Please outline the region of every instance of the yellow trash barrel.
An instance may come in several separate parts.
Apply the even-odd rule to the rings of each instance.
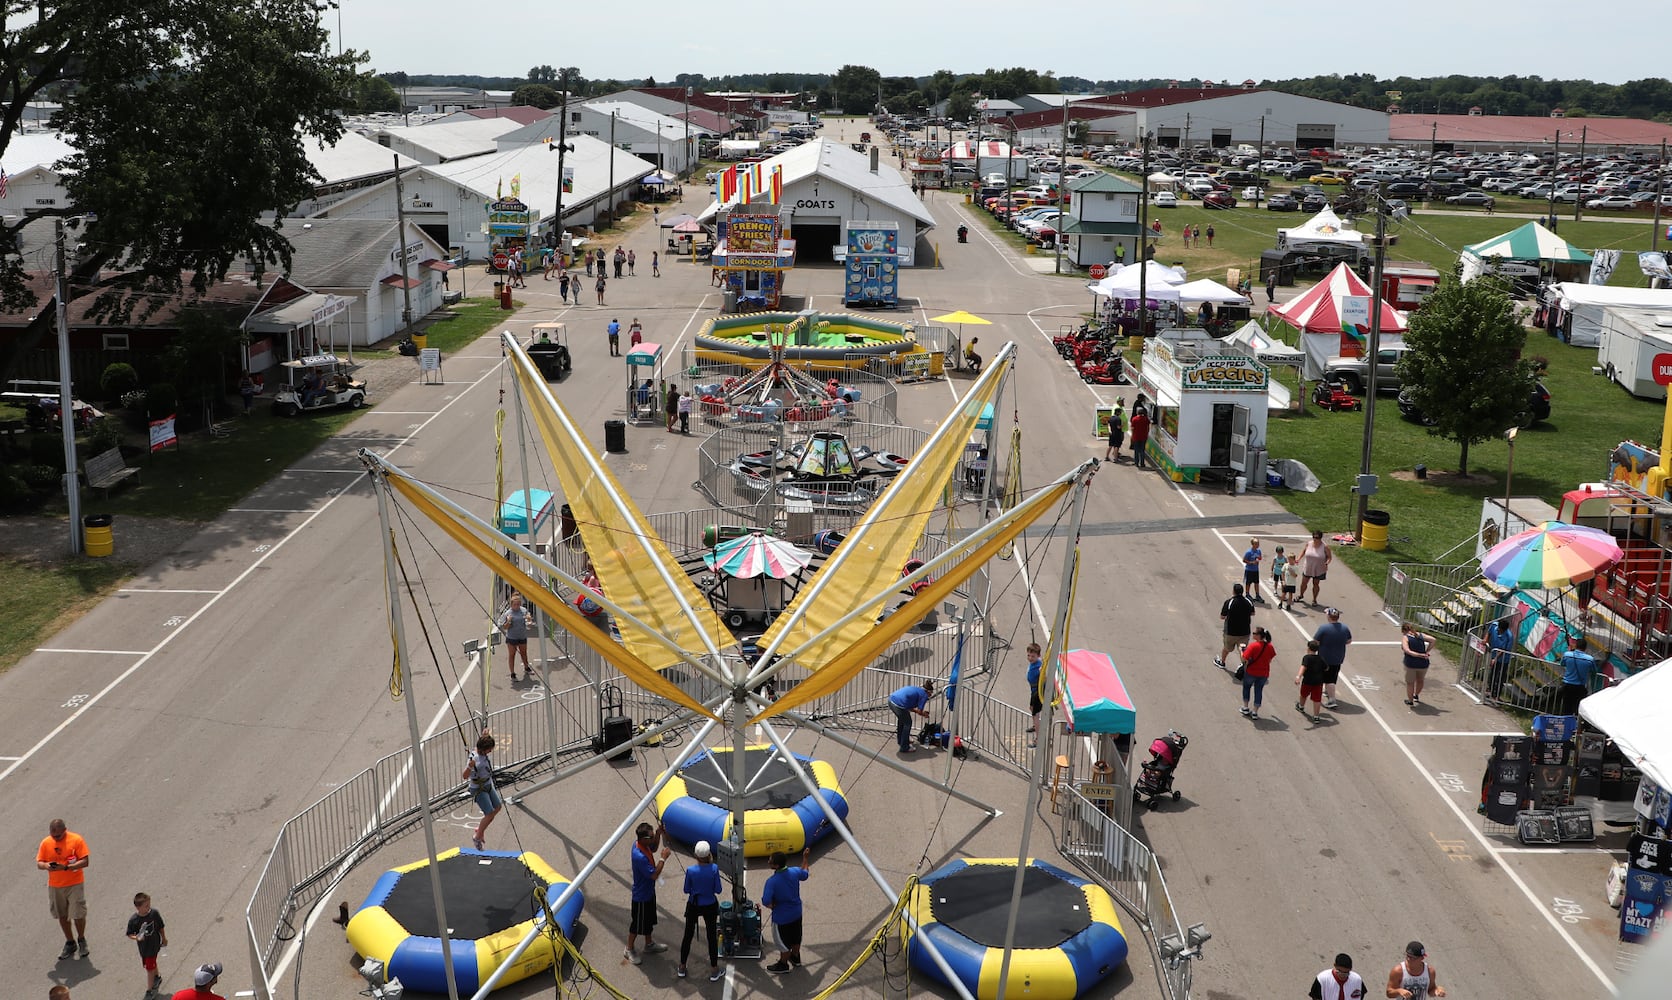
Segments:
[[[1361,547],[1367,550],[1381,551],[1386,549],[1388,541],[1388,527],[1391,521],[1391,516],[1388,512],[1379,510],[1367,510],[1361,526]]]
[[[84,547],[86,555],[93,557],[109,557],[113,552],[113,514],[94,514],[83,517]]]

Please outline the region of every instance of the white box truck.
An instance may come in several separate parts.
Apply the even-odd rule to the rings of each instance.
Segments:
[[[1605,375],[1637,397],[1660,400],[1667,397],[1666,382],[1672,381],[1672,312],[1646,310],[1623,307],[1607,307],[1601,325],[1598,362]],[[1657,374],[1657,357],[1663,370]]]

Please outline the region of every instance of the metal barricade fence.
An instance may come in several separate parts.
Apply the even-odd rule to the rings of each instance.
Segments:
[[[1458,667],[1458,684],[1485,703],[1519,709],[1535,714],[1561,714],[1562,668],[1559,663],[1521,652],[1501,653],[1494,659],[1485,639],[1483,626],[1466,633]]]
[[[1095,803],[1072,788],[1064,790],[1058,849],[1062,855],[1114,896],[1138,921],[1168,1000],[1189,1000],[1193,960],[1185,953],[1188,937],[1174,910],[1159,863],[1151,850]]]
[[[1498,612],[1495,601],[1470,586],[1480,582],[1478,563],[1452,565],[1409,563],[1397,563],[1389,565],[1384,592],[1383,614],[1394,622],[1412,621],[1425,631],[1459,638],[1470,629],[1491,620]]]

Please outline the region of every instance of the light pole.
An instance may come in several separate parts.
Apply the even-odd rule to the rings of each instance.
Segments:
[[[684,145],[683,160],[684,166],[681,172],[681,178],[687,177],[692,159],[690,141],[690,99],[694,89],[689,85],[684,88]]]
[[[553,243],[561,265],[567,267],[569,262],[563,260],[564,248],[562,242],[563,227],[562,222],[562,208],[565,179],[564,166],[566,153],[570,148],[566,140],[567,108],[568,93],[567,88],[568,75],[566,70],[560,74],[559,83],[561,98],[559,109],[559,131],[556,149],[558,156],[558,170],[559,176],[556,188],[553,221]]]
[[[1508,524],[1510,513],[1511,486],[1513,473],[1514,449],[1519,427],[1512,427],[1505,432],[1505,437],[1508,445],[1509,453],[1506,475],[1503,524],[1500,534],[1500,541],[1508,537]]]

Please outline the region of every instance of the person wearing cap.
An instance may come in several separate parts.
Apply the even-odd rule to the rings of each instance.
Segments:
[[[37,855],[37,868],[48,872],[49,911],[57,920],[66,940],[58,960],[63,961],[76,956],[85,959],[89,957],[89,948],[85,935],[87,912],[85,889],[85,870],[90,864],[90,850],[81,835],[69,830],[63,819],[55,818],[49,822],[49,836],[40,843]]]
[[[1436,971],[1433,965],[1427,961],[1426,951],[1421,941],[1410,941],[1406,947],[1404,959],[1390,970],[1386,990],[1386,997],[1390,1000],[1426,1000],[1430,997],[1443,998],[1447,995],[1445,989],[1438,984]]]
[[[1218,657],[1214,658],[1213,663],[1222,669],[1228,669],[1226,659],[1231,652],[1247,642],[1252,632],[1252,619],[1257,610],[1254,604],[1244,595],[1244,585],[1233,584],[1233,594],[1222,603],[1220,615],[1222,622],[1222,650]]]
[[[645,821],[636,827],[636,840],[631,851],[632,882],[629,931],[624,959],[634,965],[641,965],[641,957],[634,947],[640,934],[645,938],[644,953],[651,954],[668,951],[668,945],[652,941],[652,933],[657,920],[656,887],[671,850],[660,844],[665,831],[659,823],[655,828]]]
[[[1312,638],[1319,643],[1319,653],[1327,666],[1324,687],[1324,707],[1332,709],[1336,708],[1335,690],[1348,648],[1353,640],[1352,632],[1341,620],[1341,611],[1332,607],[1326,610],[1326,622],[1319,626]]]
[[[896,718],[897,726],[896,737],[900,753],[912,752],[912,714],[928,718],[927,703],[934,691],[933,680],[926,680],[922,686],[908,685],[895,690],[890,696],[888,703]]]
[[[705,926],[711,982],[720,980],[722,973],[718,960],[717,920],[719,909],[719,895],[723,890],[720,873],[716,864],[711,859],[711,845],[706,841],[699,841],[694,845],[695,863],[685,868],[684,891],[687,896],[684,929],[677,972],[679,978],[687,977],[687,963],[698,920],[702,920]]]
[[[779,950],[778,960],[765,968],[767,972],[783,973],[802,964],[800,948],[803,937],[803,907],[801,897],[801,883],[809,879],[810,849],[804,848],[800,867],[788,865],[788,856],[781,852],[774,852],[769,859],[775,873],[767,879],[762,890],[761,905],[769,909],[775,943]]]
[[[1311,1000],[1361,1000],[1368,994],[1361,975],[1353,971],[1351,955],[1341,953],[1336,955],[1332,966],[1321,971],[1312,984],[1308,995]]]
[[[1558,715],[1576,715],[1579,703],[1590,693],[1591,679],[1597,668],[1596,658],[1588,651],[1589,642],[1587,636],[1581,636],[1573,648],[1562,655],[1560,662],[1563,673],[1560,691],[1560,706]]]
[[[224,969],[223,965],[217,962],[204,964],[197,967],[193,975],[194,987],[181,990],[174,994],[172,1000],[226,1000],[222,996],[212,991]]]

